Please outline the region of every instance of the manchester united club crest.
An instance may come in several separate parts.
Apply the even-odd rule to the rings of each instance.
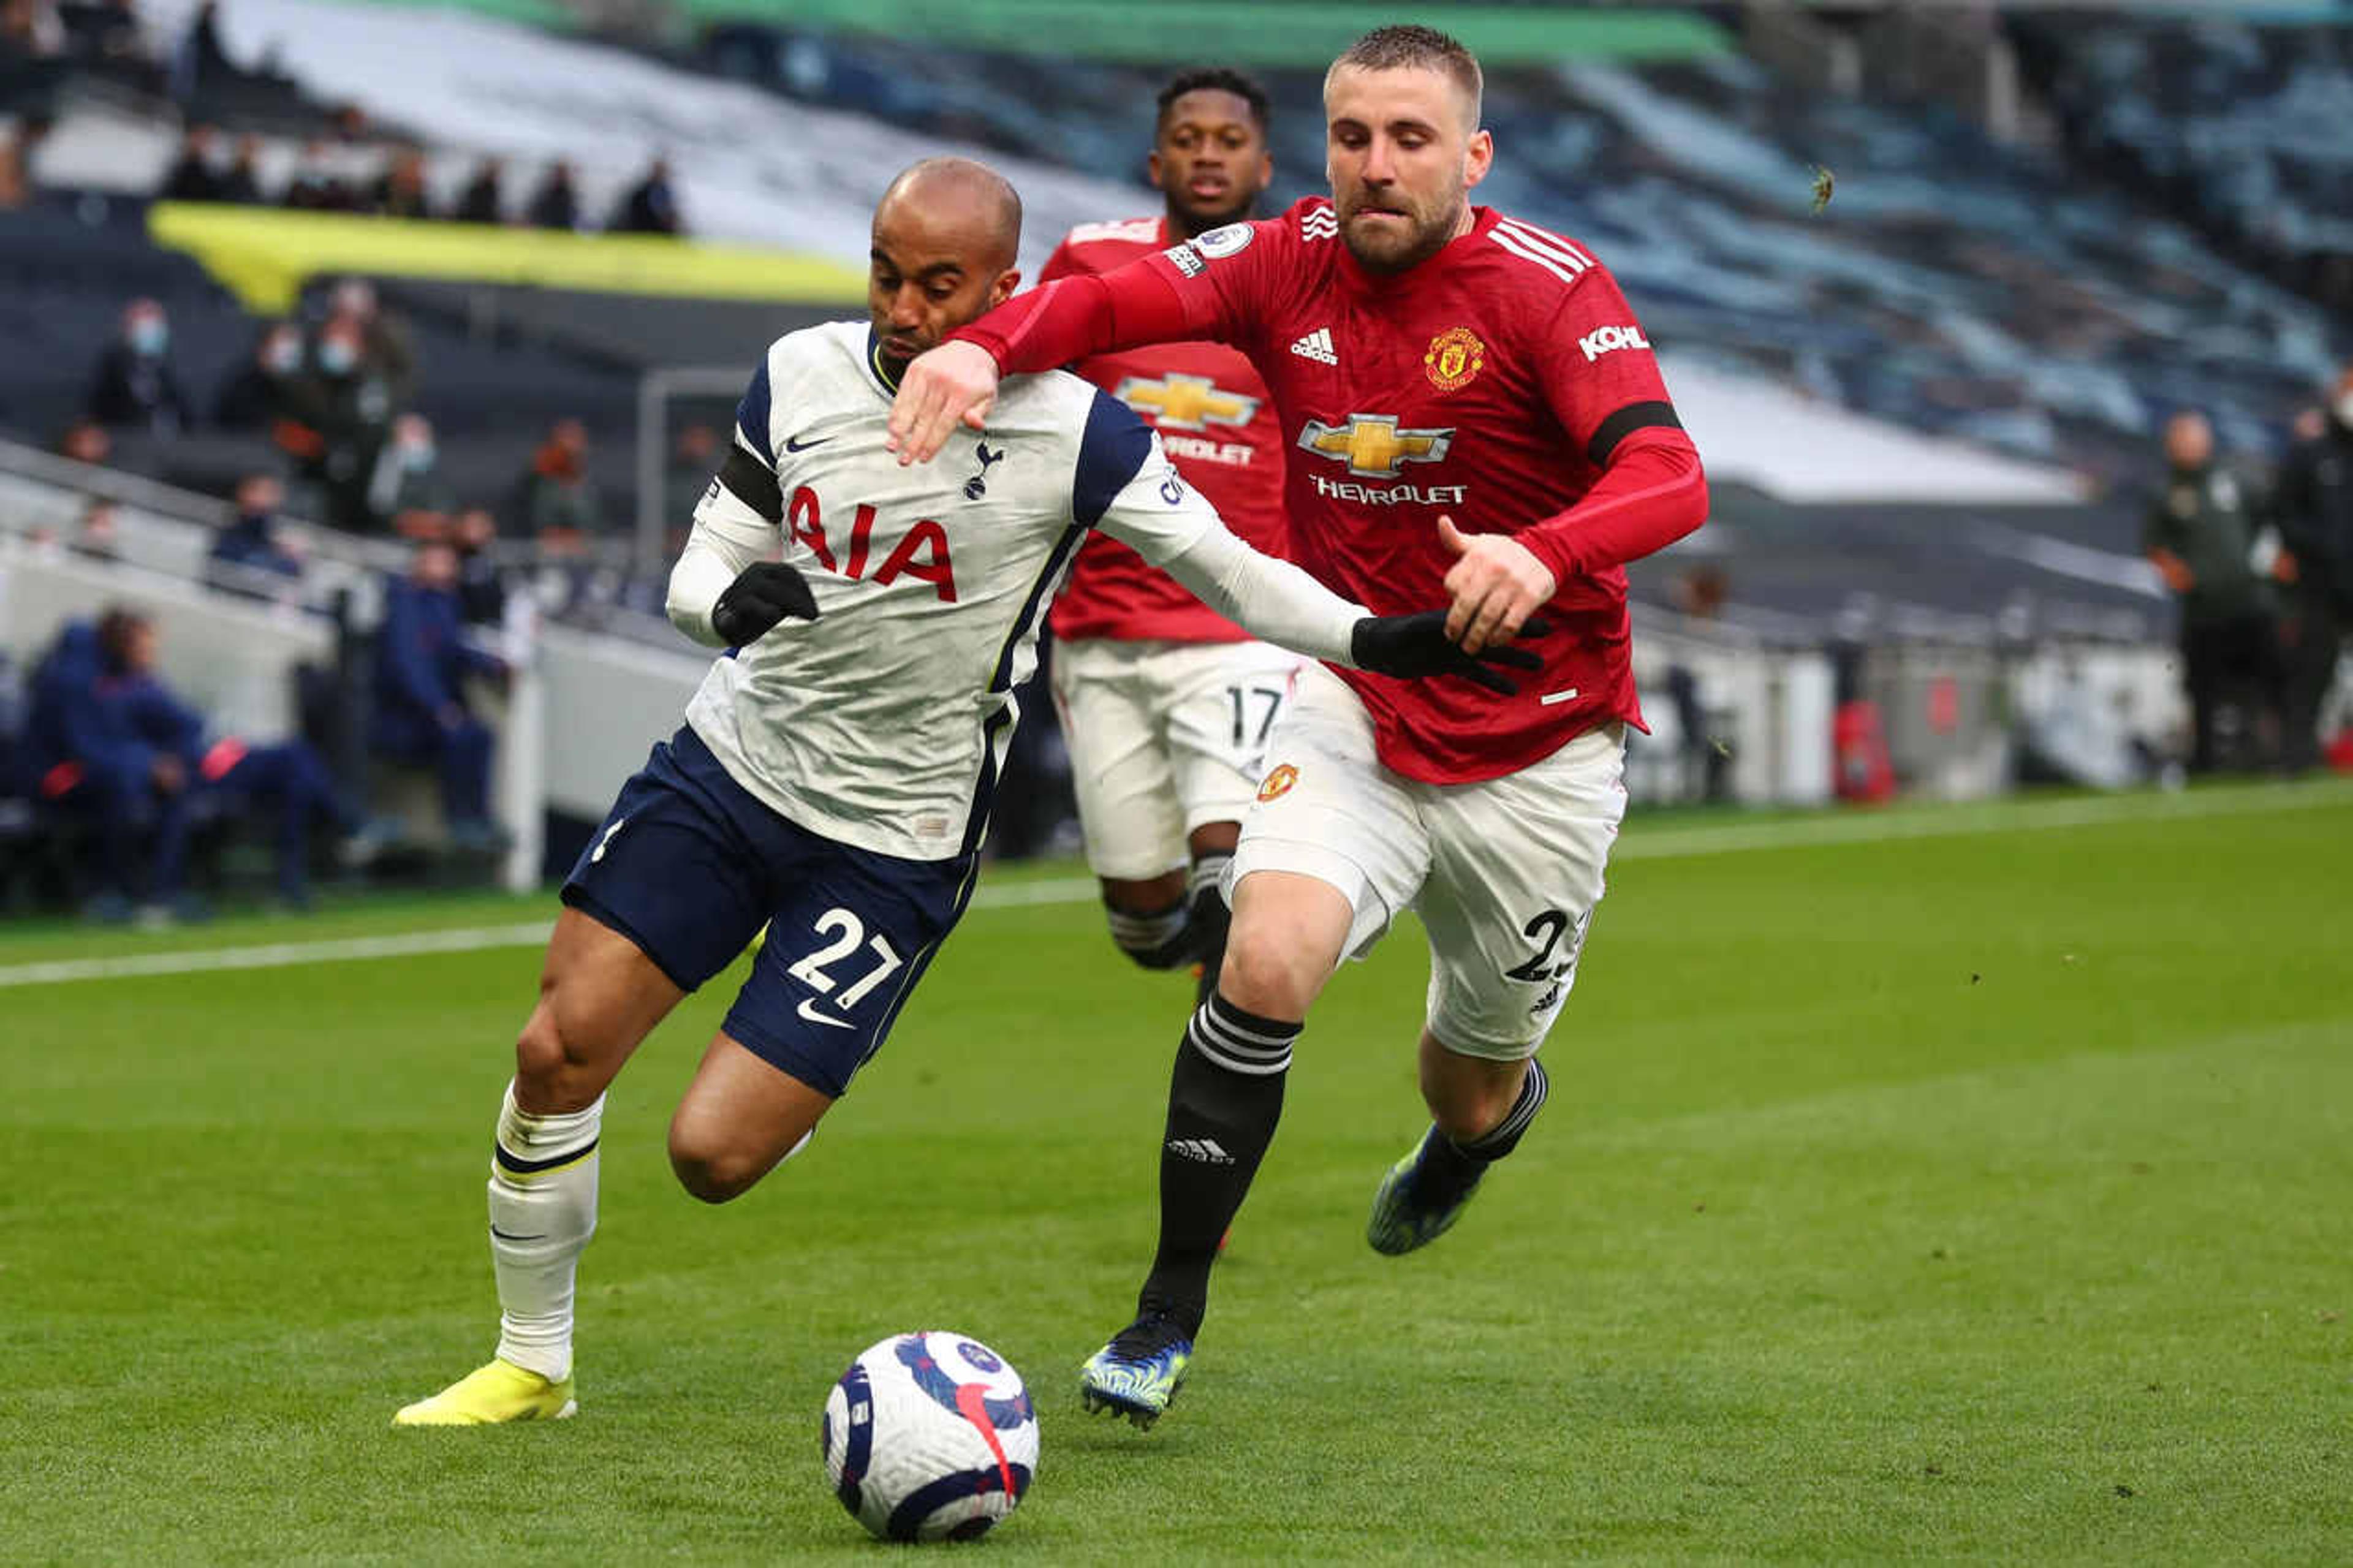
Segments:
[[[1455,326],[1432,339],[1424,356],[1425,372],[1431,384],[1441,392],[1451,392],[1468,384],[1482,369],[1485,346],[1480,338],[1468,328]]]
[[[1271,801],[1289,792],[1298,781],[1298,769],[1291,763],[1282,763],[1269,773],[1259,789],[1257,798],[1261,802]]]

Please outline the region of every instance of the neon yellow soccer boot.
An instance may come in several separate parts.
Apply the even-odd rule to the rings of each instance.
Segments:
[[[568,1418],[577,1412],[572,1379],[555,1382],[506,1362],[495,1359],[436,1394],[401,1408],[393,1419],[396,1426],[467,1426]]]

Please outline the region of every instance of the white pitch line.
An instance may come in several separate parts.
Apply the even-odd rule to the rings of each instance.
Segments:
[[[543,921],[509,926],[453,929],[364,937],[26,963],[0,968],[0,987],[79,981],[263,968],[532,945],[545,942],[552,923]]]
[[[1612,847],[1612,859],[1691,858],[1780,848],[1862,844],[2211,816],[2269,814],[2353,804],[2353,787],[2326,783],[2203,791],[2184,795],[2092,797],[1937,813],[1856,814],[1738,826],[1689,827],[1635,834]],[[61,960],[0,966],[0,988],[96,980],[184,974],[541,945],[553,923],[539,921],[514,924],[89,959]],[[1060,878],[979,888],[971,901],[974,909],[1038,908],[1092,903],[1101,896],[1092,878]]]

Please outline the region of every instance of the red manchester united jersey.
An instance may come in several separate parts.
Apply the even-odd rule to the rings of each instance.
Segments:
[[[1407,777],[1447,784],[1500,776],[1546,756],[1577,733],[1611,719],[1641,724],[1630,668],[1623,564],[1690,532],[1705,516],[1704,476],[1670,403],[1646,337],[1613,279],[1583,246],[1481,207],[1469,229],[1430,258],[1398,274],[1370,274],[1347,251],[1331,203],[1314,197],[1272,220],[1214,229],[1114,274],[1067,279],[1008,304],[956,334],[981,343],[1007,371],[1026,371],[1135,342],[1202,336],[1234,344],[1256,364],[1272,393],[1284,438],[1290,555],[1333,589],[1386,614],[1442,606],[1451,556],[1435,528],[1442,513],[1466,532],[1510,533],[1554,574],[1557,592],[1544,613],[1552,635],[1530,643],[1545,666],[1505,700],[1453,679],[1410,682],[1342,669],[1373,717],[1380,760]]]
[[[1282,505],[1283,438],[1267,388],[1248,359],[1233,349],[1209,342],[1175,342],[1099,355],[1072,367],[1155,426],[1178,472],[1211,502],[1230,530],[1267,554],[1285,554]],[[1219,642],[1246,640],[1249,635],[1209,608],[1124,543],[1098,532],[1087,540],[1050,614],[1056,637]],[[1165,218],[1138,219],[1074,227],[1043,267],[1039,280],[1111,271],[1169,246]]]

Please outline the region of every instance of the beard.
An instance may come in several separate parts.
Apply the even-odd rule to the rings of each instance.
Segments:
[[[1435,255],[1454,238],[1464,211],[1464,195],[1458,190],[1436,216],[1427,218],[1409,214],[1406,224],[1387,223],[1365,226],[1356,217],[1365,204],[1361,196],[1342,218],[1341,235],[1352,256],[1365,270],[1377,274],[1403,273]]]

